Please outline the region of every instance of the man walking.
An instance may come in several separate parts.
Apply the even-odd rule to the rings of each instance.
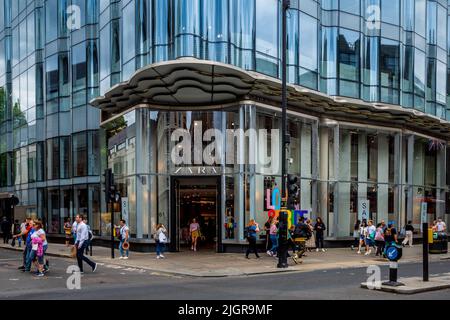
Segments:
[[[1,230],[3,234],[3,238],[4,244],[7,244],[11,236],[11,224],[6,217],[3,217],[1,224]]]
[[[31,247],[27,240],[28,239],[28,235],[31,230],[33,225],[32,222],[31,218],[27,217],[24,224],[21,225],[21,232],[18,234],[13,236],[13,238],[21,238],[24,242],[23,260],[23,264],[17,269],[24,271],[25,269],[26,264],[29,252],[31,249]]]
[[[75,246],[77,250],[77,260],[79,268],[81,273],[83,273],[83,261],[87,263],[92,269],[92,272],[96,272],[98,264],[93,262],[83,255],[87,247],[89,238],[89,234],[88,229],[86,225],[83,221],[84,219],[83,215],[78,214],[76,217],[77,226],[76,233],[76,241]]]

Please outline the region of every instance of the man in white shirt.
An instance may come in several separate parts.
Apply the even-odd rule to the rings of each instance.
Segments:
[[[76,234],[76,241],[75,246],[77,249],[77,260],[79,268],[81,273],[83,273],[83,261],[87,263],[91,268],[94,273],[97,269],[98,264],[91,261],[91,260],[84,256],[84,253],[88,244],[89,236],[88,229],[86,225],[83,221],[84,217],[80,214],[76,216],[77,229]]]
[[[444,221],[440,218],[438,220],[437,227],[437,231],[440,232],[445,232],[446,230],[446,225]]]

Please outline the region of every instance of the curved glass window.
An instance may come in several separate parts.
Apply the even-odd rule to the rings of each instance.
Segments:
[[[415,48],[414,67],[414,85],[416,98],[415,99],[415,107],[421,109],[424,107],[425,87],[425,80],[426,58],[425,53]]]
[[[381,89],[381,100],[386,103],[397,104],[399,103],[399,95],[398,91],[400,87],[400,47],[398,42],[381,38],[380,57],[380,79],[382,88]]]
[[[200,0],[175,0],[175,51],[177,57],[184,56],[194,56],[199,57],[200,49],[200,33],[201,25]]]
[[[363,85],[364,83],[363,94],[364,100],[369,101],[377,101],[378,97],[378,88],[375,86],[378,86],[379,60],[379,43],[377,37],[366,37],[365,42],[364,48],[363,77]]]
[[[422,36],[425,36],[426,22],[426,15],[424,14],[426,11],[426,0],[416,0],[415,3],[415,32]]]
[[[234,17],[230,21],[230,39],[232,47],[231,50],[231,63],[239,67],[250,70],[254,69],[253,56],[253,52],[250,50],[254,49],[253,41],[255,33],[255,4],[254,0],[240,1],[242,0],[230,0],[230,17]]]
[[[317,71],[318,67],[318,31],[317,20],[301,12],[300,13],[300,44],[300,63],[301,67],[306,68],[313,71]]]
[[[381,3],[381,9],[382,21],[385,22],[398,25],[400,20],[399,21],[400,15],[400,0],[382,0]]]
[[[322,30],[322,44],[321,67],[321,90],[322,90],[331,95],[336,95],[336,80],[331,78],[336,78],[337,74],[337,38],[338,28],[333,28],[323,27]]]
[[[427,32],[426,36],[428,45],[429,44],[436,44],[437,38],[436,40],[437,32],[437,6],[436,2],[428,1],[427,4],[427,17],[426,21],[427,27]]]
[[[339,91],[341,96],[359,97],[359,89],[360,51],[360,36],[358,32],[348,30],[341,28],[339,36],[339,69],[340,87]]]
[[[169,59],[168,49],[167,47],[170,41],[169,32],[169,24],[170,18],[169,1],[165,0],[154,0],[153,3],[153,35],[154,43],[153,62],[157,62],[167,60]]]
[[[228,36],[229,38],[228,29],[228,4],[226,1],[218,0],[209,0],[203,3],[203,36],[208,42],[205,55],[206,59],[227,63],[228,61]]]
[[[409,31],[414,31],[414,1],[407,0],[403,0],[402,3],[402,25],[404,30]]]
[[[135,7],[134,2],[130,2],[123,10],[123,35],[122,33],[123,41],[123,62],[124,64],[130,60],[135,57],[135,46],[136,48],[135,41],[136,32],[135,23]]]
[[[297,80],[298,74],[297,67],[299,63],[299,14],[297,10],[289,10],[287,17],[287,65],[288,81],[292,83],[296,83],[299,81]]]

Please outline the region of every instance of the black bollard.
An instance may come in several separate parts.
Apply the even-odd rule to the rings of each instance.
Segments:
[[[430,242],[429,235],[429,230],[428,223],[423,223],[423,228],[422,226],[423,234],[423,281],[428,283],[429,279],[429,240]]]

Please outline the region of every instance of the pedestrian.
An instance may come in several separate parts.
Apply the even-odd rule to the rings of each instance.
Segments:
[[[326,226],[325,225],[320,217],[319,216],[316,220],[316,224],[314,226],[314,230],[316,234],[316,250],[318,253],[321,248],[322,252],[326,252],[326,250],[324,248],[324,231],[326,230]]]
[[[366,237],[365,242],[366,240],[366,251],[365,255],[367,256],[371,254],[372,252],[371,248],[375,248],[375,244],[376,228],[374,225],[372,220],[369,220],[367,230]]]
[[[14,248],[16,240],[17,238],[18,243],[18,247],[21,248],[22,237],[13,237],[21,233],[21,225],[19,222],[19,220],[15,220],[14,224],[13,224],[11,229],[12,231],[12,236],[11,238],[13,239],[11,244]]]
[[[24,243],[22,266],[18,267],[18,269],[24,271],[25,269],[28,252],[27,242],[26,242],[28,234],[32,227],[31,224],[31,218],[27,217],[24,222],[21,226],[21,232],[18,234],[13,236],[13,238],[23,239]]]
[[[163,255],[165,250],[165,246],[168,241],[167,234],[167,230],[163,224],[158,224],[156,228],[155,238],[156,244],[156,249],[157,259],[165,259],[165,256]]]
[[[437,232],[446,232],[447,228],[445,222],[441,219],[443,218],[439,218],[436,225]]]
[[[1,223],[1,229],[3,236],[3,240],[4,244],[8,244],[9,240],[11,237],[11,224],[9,220],[5,217],[4,216]]]
[[[65,243],[66,247],[68,247],[70,246],[70,242],[72,238],[72,226],[70,222],[70,218],[66,218],[65,220],[64,227],[65,239]]]
[[[83,261],[87,263],[92,269],[92,272],[96,272],[98,264],[91,261],[91,260],[84,256],[84,253],[88,243],[89,235],[88,229],[86,225],[83,221],[85,217],[79,213],[76,217],[77,228],[76,229],[76,238],[75,247],[77,251],[77,260],[80,272],[84,274],[83,267]]]
[[[267,253],[269,256],[276,257],[278,253],[278,228],[277,226],[278,222],[276,218],[273,218],[271,224],[270,231],[269,229],[270,238],[272,245],[271,249],[267,251]]]
[[[375,238],[376,252],[376,256],[382,256],[385,245],[384,234],[384,232],[382,224],[381,223],[377,225]]]
[[[258,255],[257,244],[257,235],[260,231],[258,223],[253,219],[252,218],[247,226],[247,240],[249,244],[246,254],[246,258],[249,259],[249,254],[253,251],[258,259],[261,257]]]
[[[92,246],[93,234],[90,226],[86,217],[87,216],[83,216],[85,217],[83,221],[85,224],[87,228],[88,232],[88,239],[87,241],[85,255],[87,255],[90,253],[91,257],[92,255]]]
[[[120,219],[120,231],[119,231],[121,238],[119,246],[120,255],[121,255],[119,259],[123,259],[125,260],[129,259],[129,228],[126,223],[126,221],[122,219],[121,221]],[[124,249],[124,245],[125,247],[127,249]]]
[[[386,246],[393,243],[396,244],[397,244],[398,240],[398,237],[396,228],[391,224],[389,224],[385,231],[384,236],[386,244]]]
[[[359,232],[360,238],[358,250],[358,252],[356,253],[360,254],[362,253],[361,250],[364,246],[365,248],[365,241],[367,233],[367,223],[365,219],[363,219],[362,223],[361,223]]]
[[[352,250],[354,250],[356,248],[354,247],[359,245],[360,235],[359,236],[361,221],[359,220],[358,219],[354,226],[353,231],[353,236],[355,240],[354,244],[352,244],[351,249]]]
[[[196,219],[195,218],[192,221],[191,225],[190,223],[190,233],[192,241],[191,251],[192,249],[195,253],[197,250],[197,245],[198,239],[200,236],[200,226]]]
[[[405,227],[405,238],[403,242],[402,241],[402,246],[404,247],[409,244],[410,247],[413,247],[413,235],[415,230],[412,224],[412,221],[408,221],[408,222]]]
[[[29,226],[30,224],[30,229],[28,233],[27,232],[26,244],[27,250],[27,254],[24,266],[25,266],[23,270],[25,272],[30,272],[31,270],[31,265],[33,261],[34,258],[32,250],[32,241],[33,235],[36,231],[35,226],[35,221],[31,220]]]
[[[264,229],[266,236],[266,244],[265,251],[269,251],[272,246],[272,244],[270,240],[270,229],[273,218],[274,217],[270,216],[267,221],[266,221],[264,225]]]
[[[307,250],[310,252],[312,252],[316,247],[316,239],[314,231],[314,227],[311,219],[308,219],[306,223],[309,229],[309,232],[310,236],[305,245]]]
[[[75,244],[77,241],[76,237],[77,235],[77,226],[78,224],[76,218],[75,218],[73,223],[72,224],[72,233],[73,243]]]
[[[28,264],[29,262],[31,270],[31,263],[32,265],[33,261],[37,268],[35,275],[39,277],[43,277],[44,273],[48,271],[48,268],[45,268],[44,263],[44,259],[45,253],[48,247],[48,244],[46,238],[46,234],[44,230],[43,231],[43,226],[41,221],[35,221],[34,224],[34,231],[31,236],[31,240],[32,248],[30,252]]]
[[[434,220],[432,224],[432,228],[431,226],[433,232],[437,232],[438,231],[438,227],[437,222],[438,224],[437,220]]]

